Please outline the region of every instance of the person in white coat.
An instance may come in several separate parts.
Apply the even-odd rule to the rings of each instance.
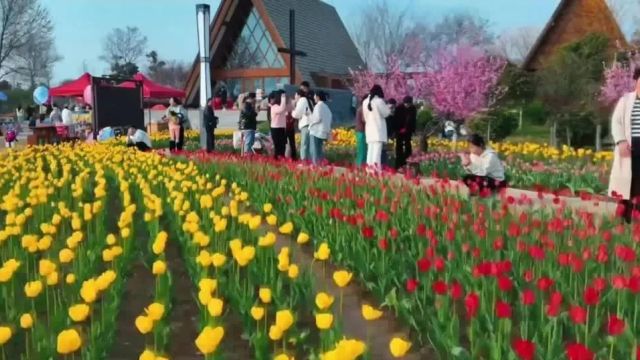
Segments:
[[[635,68],[633,79],[637,82],[635,91],[623,95],[616,106],[611,119],[611,131],[615,146],[614,158],[609,185],[609,195],[622,201],[624,208],[623,214],[626,221],[631,223],[634,211],[633,199],[640,197],[640,77],[640,68]],[[636,203],[635,209],[639,208]]]
[[[386,118],[391,114],[391,110],[384,100],[384,94],[380,85],[374,85],[371,89],[368,97],[364,100],[362,109],[365,123],[365,134],[367,146],[367,164],[369,167],[379,169],[381,165],[383,145],[388,141]]]
[[[295,99],[295,107],[291,114],[294,119],[298,120],[298,126],[300,130],[301,143],[300,146],[300,160],[305,161],[310,160],[311,156],[310,152],[309,135],[309,120],[314,110],[313,103],[308,98],[308,93],[302,88],[296,92]]]
[[[477,134],[473,134],[469,136],[469,152],[460,154],[461,162],[463,167],[468,174],[464,176],[463,181],[468,188],[475,193],[477,190],[481,195],[485,190],[496,191],[506,187],[505,170],[503,165],[496,152],[487,146],[483,137]]]
[[[323,149],[325,141],[329,138],[331,132],[332,116],[331,111],[326,103],[327,99],[327,94],[321,90],[315,96],[315,100],[316,104],[309,121],[310,145],[311,160],[314,165],[318,165],[324,158],[324,153]]]

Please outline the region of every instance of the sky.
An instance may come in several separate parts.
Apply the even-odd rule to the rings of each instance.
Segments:
[[[40,0],[49,9],[54,25],[54,35],[58,52],[63,56],[63,60],[55,65],[53,84],[78,77],[85,68],[94,75],[102,75],[108,71],[108,65],[100,60],[103,40],[113,28],[131,26],[137,26],[148,39],[148,50],[156,50],[162,59],[186,61],[191,62],[195,57],[197,50],[197,37],[195,5],[199,3],[207,3],[211,5],[212,18],[221,0]],[[410,16],[428,23],[436,22],[448,13],[465,12],[478,15],[489,20],[493,31],[497,34],[520,27],[543,27],[560,0],[394,0],[390,2],[401,9],[409,9]],[[336,7],[348,29],[352,26],[351,19],[356,19],[361,8],[376,0],[324,0]]]

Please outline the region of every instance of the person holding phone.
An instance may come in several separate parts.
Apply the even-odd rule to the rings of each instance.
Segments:
[[[487,146],[483,137],[477,134],[473,134],[469,136],[469,152],[461,153],[460,156],[462,166],[467,173],[463,178],[463,182],[474,193],[477,191],[481,193],[487,190],[496,191],[506,187],[505,174],[504,167],[496,152]]]

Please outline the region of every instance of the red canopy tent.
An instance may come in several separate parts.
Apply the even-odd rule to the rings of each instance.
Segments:
[[[82,97],[84,93],[86,87],[91,84],[91,74],[85,73],[77,79],[65,84],[61,85],[57,87],[54,87],[49,90],[50,97]]]
[[[161,85],[151,80],[141,73],[138,73],[133,76],[134,80],[142,81],[143,85],[143,97],[146,99],[165,99],[173,97],[180,98],[184,98],[186,94],[184,90],[176,89],[169,87]],[[126,87],[134,85],[126,82],[121,85]]]

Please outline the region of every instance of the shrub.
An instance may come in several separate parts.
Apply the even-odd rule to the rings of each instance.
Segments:
[[[489,140],[496,141],[503,140],[517,130],[518,124],[518,119],[517,114],[508,112],[503,110],[495,110],[483,116],[474,119],[469,122],[469,128],[474,132],[482,135],[486,137],[490,126]]]
[[[524,120],[531,124],[538,125],[545,125],[547,122],[549,113],[548,110],[542,102],[538,101],[534,101],[529,103],[524,107],[523,112],[523,116]]]

